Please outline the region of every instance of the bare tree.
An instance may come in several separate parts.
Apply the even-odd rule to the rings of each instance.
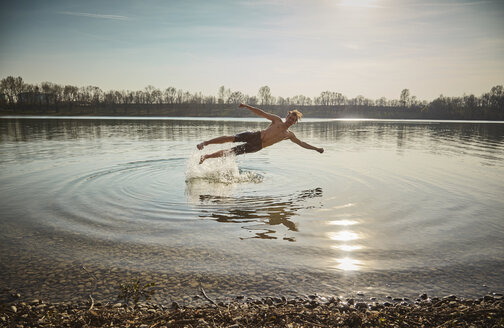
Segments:
[[[401,91],[400,98],[400,103],[402,107],[410,107],[410,93],[409,89],[404,89]]]
[[[227,103],[230,104],[237,104],[241,103],[245,101],[245,97],[243,93],[239,91],[235,91],[233,92],[232,92],[227,100]]]
[[[272,97],[270,88],[267,86],[262,86],[259,90],[258,96],[261,105],[268,105],[272,104],[273,97]]]
[[[175,101],[177,90],[173,87],[168,87],[164,92],[164,94],[165,102],[169,104],[173,104]]]
[[[6,94],[9,100],[9,104],[13,104],[17,102],[17,95],[24,90],[24,83],[22,78],[18,77],[14,78],[13,76],[8,76],[0,81],[0,88],[1,92]]]

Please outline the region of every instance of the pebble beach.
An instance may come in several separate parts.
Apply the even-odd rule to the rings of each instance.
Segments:
[[[0,306],[0,326],[20,328],[29,327],[183,327],[476,327],[504,327],[504,301],[501,294],[487,295],[477,299],[463,299],[452,295],[441,298],[431,298],[424,293],[415,300],[394,298],[386,302],[376,302],[351,299],[327,298],[316,295],[293,299],[279,298],[264,298],[260,299],[242,298],[217,303],[201,289],[200,298],[207,303],[197,306],[182,306],[175,302],[168,306],[147,302],[127,302],[105,303],[95,302],[91,295],[87,301],[75,302],[46,303],[42,300],[16,301],[6,302]]]

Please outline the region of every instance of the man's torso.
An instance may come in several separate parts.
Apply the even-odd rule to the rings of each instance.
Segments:
[[[286,129],[282,121],[281,120],[277,121],[273,121],[266,129],[261,131],[262,147],[267,147],[283,140],[288,139],[290,135],[290,130]]]

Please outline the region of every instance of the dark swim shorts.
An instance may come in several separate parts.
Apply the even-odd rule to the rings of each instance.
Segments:
[[[261,130],[256,132],[245,132],[235,135],[235,139],[234,142],[243,142],[245,143],[232,148],[232,149],[236,155],[240,155],[240,154],[256,152],[262,149]]]

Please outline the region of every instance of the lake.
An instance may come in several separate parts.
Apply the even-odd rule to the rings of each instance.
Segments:
[[[196,304],[205,301],[196,297],[201,287],[215,300],[271,296],[292,298],[309,295],[386,299],[387,296],[415,298],[421,293],[437,296],[453,294],[467,298],[504,291],[504,122],[399,121],[306,119],[291,128],[298,138],[326,150],[323,154],[302,148],[288,140],[251,154],[209,160],[198,166],[200,155],[232,146],[212,145],[199,152],[195,144],[214,137],[265,128],[268,121],[257,119],[131,118],[0,118],[0,282],[4,301],[14,291],[26,299],[39,298],[52,301],[87,300],[90,293],[97,300],[113,302],[118,294],[118,285],[136,279],[155,283],[154,301],[162,303]]]

